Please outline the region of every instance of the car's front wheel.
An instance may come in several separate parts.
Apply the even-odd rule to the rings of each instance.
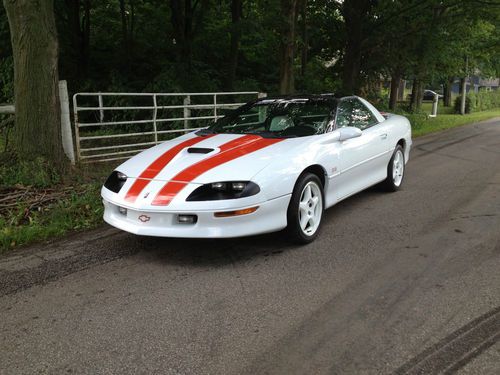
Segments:
[[[313,241],[318,235],[324,211],[324,200],[323,187],[319,178],[315,174],[309,173],[301,175],[295,186],[287,212],[288,226],[287,228],[292,240],[296,242],[305,244]]]
[[[383,184],[386,190],[393,192],[397,191],[401,186],[403,181],[405,169],[405,164],[404,151],[401,145],[398,145],[395,149],[387,168],[387,177]]]

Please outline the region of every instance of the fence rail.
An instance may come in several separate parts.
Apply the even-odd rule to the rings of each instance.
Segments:
[[[238,92],[171,93],[78,93],[73,96],[74,122],[77,160],[84,162],[102,162],[114,160],[126,159],[150,146],[163,142],[166,136],[193,131],[203,127],[198,126],[200,121],[211,120],[217,121],[222,115],[223,110],[236,108],[248,101],[266,95],[255,91]],[[141,101],[140,105],[129,104],[132,101]],[[87,103],[90,101],[98,104]],[[144,103],[145,99],[150,103]]]

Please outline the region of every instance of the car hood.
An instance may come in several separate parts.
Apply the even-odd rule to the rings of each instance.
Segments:
[[[244,135],[222,134],[203,136],[189,134],[164,143],[138,154],[116,169],[131,178],[143,178],[162,181],[179,181],[198,184],[228,180],[249,180],[256,174],[286,150],[288,141],[293,139],[271,138],[265,138],[255,135]]]
[[[162,206],[176,207],[178,203],[183,202],[191,191],[201,184],[223,181],[249,181],[259,172],[279,157],[283,157],[293,144],[298,143],[299,139],[265,138],[255,135],[245,135],[223,134],[200,136],[192,133],[167,142],[140,153],[121,165],[116,169],[128,176],[127,180],[118,195],[129,207]]]

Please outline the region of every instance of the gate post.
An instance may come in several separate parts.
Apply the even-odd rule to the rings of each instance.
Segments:
[[[184,118],[184,129],[188,129],[188,122],[187,118],[191,117],[191,111],[189,107],[188,107],[190,104],[190,97],[189,95],[185,97],[183,102],[184,108],[183,112]]]
[[[66,155],[74,166],[75,163],[75,156],[73,144],[71,124],[70,116],[69,101],[67,83],[64,79],[59,82],[59,92],[61,112],[61,130],[63,149]]]

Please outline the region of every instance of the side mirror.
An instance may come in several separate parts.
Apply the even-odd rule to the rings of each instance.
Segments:
[[[340,134],[339,141],[344,141],[352,138],[356,138],[361,136],[363,132],[359,129],[355,127],[344,127],[339,129]]]

